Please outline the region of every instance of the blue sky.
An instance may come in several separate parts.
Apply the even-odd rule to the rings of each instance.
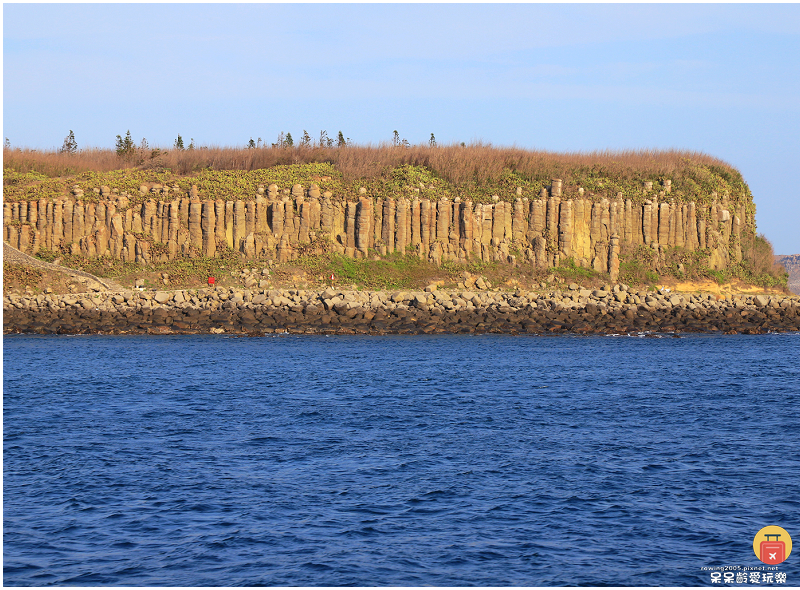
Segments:
[[[315,138],[323,128],[333,138],[339,130],[361,144],[389,141],[395,129],[412,143],[425,143],[433,132],[440,143],[479,140],[497,145],[560,151],[654,148],[676,148],[706,152],[739,167],[756,197],[758,230],[772,240],[777,253],[800,253],[800,199],[796,185],[800,146],[800,5],[789,4],[3,4],[3,134],[13,145],[45,149],[59,146],[71,128],[80,147],[113,147],[116,136],[130,130],[137,143],[144,136],[151,145],[171,146],[178,134],[202,144],[244,145],[251,137],[273,142],[282,130],[299,137],[305,128]]]

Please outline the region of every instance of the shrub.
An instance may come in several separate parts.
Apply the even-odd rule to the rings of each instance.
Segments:
[[[135,154],[136,148],[131,136],[130,130],[128,130],[124,139],[119,135],[116,136],[115,150],[117,155],[122,158],[129,159]]]
[[[65,137],[63,144],[59,152],[66,154],[74,154],[78,151],[78,147],[77,143],[75,139],[74,132],[70,129],[68,136]]]

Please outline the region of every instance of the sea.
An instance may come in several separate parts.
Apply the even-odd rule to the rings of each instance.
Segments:
[[[263,337],[205,336],[3,336],[3,583],[15,586],[725,586],[800,586],[800,546],[770,573],[755,555],[754,538],[762,527],[777,524],[800,543],[800,335],[726,336],[705,335],[561,336],[446,335],[428,336],[315,336],[286,334]],[[760,572],[763,578],[714,582],[711,572]]]

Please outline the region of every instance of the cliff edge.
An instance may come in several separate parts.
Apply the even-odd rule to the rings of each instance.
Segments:
[[[775,262],[783,266],[789,275],[788,282],[788,287],[791,292],[795,294],[800,294],[800,254],[794,254],[792,255],[775,255]]]

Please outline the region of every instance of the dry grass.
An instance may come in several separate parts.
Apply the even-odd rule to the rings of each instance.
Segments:
[[[510,171],[526,179],[548,181],[553,178],[567,178],[578,168],[595,174],[622,179],[662,177],[676,177],[690,163],[716,167],[736,173],[728,163],[703,153],[674,150],[638,150],[559,153],[512,148],[494,147],[489,144],[476,143],[464,146],[456,145],[432,147],[424,145],[401,147],[384,144],[340,148],[318,147],[285,147],[248,149],[212,146],[189,150],[139,148],[131,158],[121,158],[111,149],[85,149],[72,154],[24,149],[4,148],[4,167],[23,173],[36,172],[49,177],[69,176],[89,171],[104,172],[128,168],[168,168],[177,174],[185,175],[202,169],[223,170],[256,170],[280,165],[325,162],[333,164],[342,174],[345,181],[380,178],[385,171],[405,164],[424,167],[454,185],[467,186],[495,182]]]
[[[743,260],[749,265],[749,269],[752,274],[757,276],[764,275],[770,276],[777,279],[785,276],[786,270],[782,264],[776,262],[773,247],[770,241],[762,234],[755,236],[744,236],[742,247],[742,254]]]

